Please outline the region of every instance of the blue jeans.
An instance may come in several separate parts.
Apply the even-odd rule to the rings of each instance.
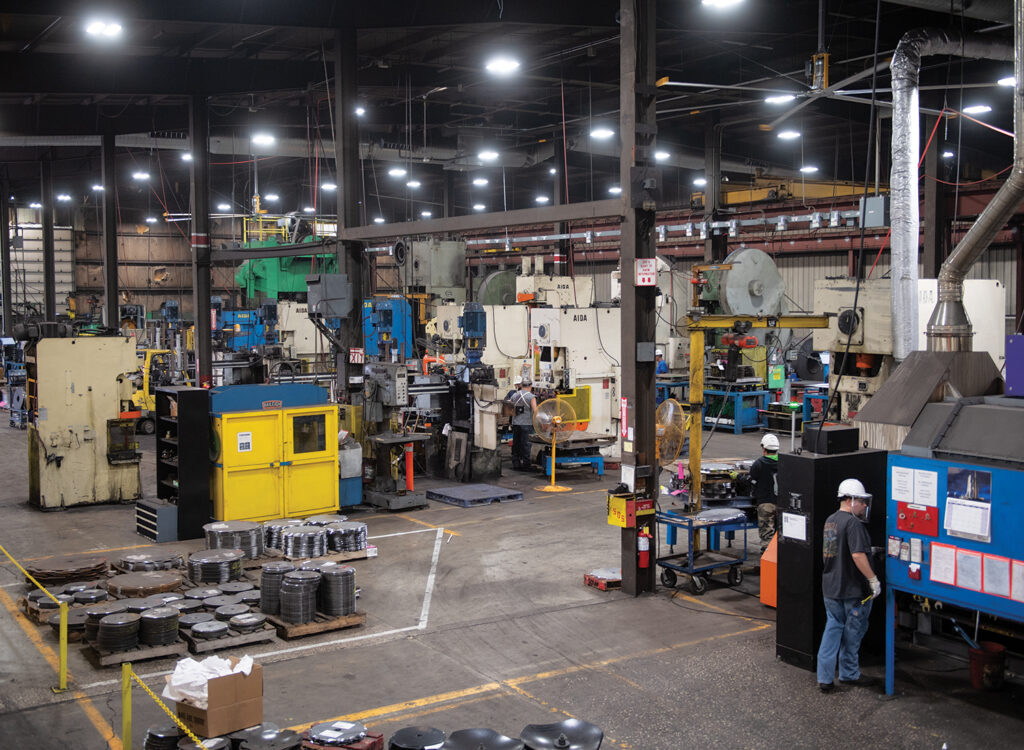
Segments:
[[[836,599],[824,598],[827,620],[817,656],[817,681],[822,684],[832,684],[835,676],[838,657],[839,680],[854,681],[860,677],[859,662],[859,647],[868,628],[872,599],[863,605],[860,599]]]

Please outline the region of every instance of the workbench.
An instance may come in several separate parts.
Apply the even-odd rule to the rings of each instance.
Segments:
[[[682,514],[669,511],[660,511],[655,514],[655,522],[667,528],[672,539],[678,530],[686,531],[688,545],[686,551],[657,557],[656,565],[662,568],[661,583],[667,587],[673,587],[677,581],[677,572],[690,576],[690,592],[700,595],[707,590],[711,573],[723,570],[727,571],[727,579],[730,586],[735,586],[742,582],[743,575],[740,567],[747,559],[746,529],[757,527],[745,519],[733,517],[721,521],[701,516],[702,512]],[[743,544],[736,554],[727,554],[718,549],[717,540],[719,532],[743,530]],[[695,539],[701,530],[705,530],[709,542],[708,549],[695,552]]]
[[[764,426],[763,412],[766,410],[771,397],[770,391],[764,390],[733,391],[717,390],[704,390],[704,427],[713,425],[717,422],[719,426],[726,425],[732,428],[733,433],[738,435],[749,429],[758,429]],[[708,405],[708,397],[719,398],[727,404],[731,403],[733,417],[717,416],[715,407]],[[716,405],[722,413],[729,411],[723,406]]]

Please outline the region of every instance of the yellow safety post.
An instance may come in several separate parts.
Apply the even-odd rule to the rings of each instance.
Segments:
[[[122,664],[122,679],[121,683],[122,705],[122,727],[121,738],[122,750],[131,750],[132,744],[132,719],[131,686],[133,671],[130,663],[126,662]]]
[[[163,710],[197,747],[206,750],[206,746],[203,741],[186,726],[141,679],[131,668],[130,664],[125,663],[123,667],[122,700],[122,708],[123,716],[127,704],[128,725],[126,733],[123,727],[124,738],[122,743],[130,743],[130,714],[131,710],[130,703],[130,680],[134,679],[153,701]],[[130,750],[130,744],[124,744],[123,750]],[[124,679],[128,679],[128,688],[124,686]]]
[[[53,692],[59,693],[67,690],[68,663],[67,658],[67,626],[68,610],[67,603],[61,601],[32,576],[25,569],[1,544],[0,550],[17,568],[28,580],[45,593],[48,598],[58,605],[60,614],[59,641],[58,686],[52,688]]]

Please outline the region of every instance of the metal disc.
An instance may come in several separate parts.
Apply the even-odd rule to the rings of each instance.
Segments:
[[[316,724],[309,729],[309,739],[315,743],[330,746],[340,746],[354,743],[366,736],[367,730],[363,724],[356,722],[335,721]]]
[[[459,730],[451,733],[443,746],[444,750],[525,750],[525,745],[521,740],[508,737],[488,728],[475,728]]]
[[[228,634],[228,626],[226,622],[216,621],[199,622],[191,627],[191,632],[194,637],[199,638],[208,639],[217,638]]]
[[[719,273],[719,301],[727,315],[779,315],[782,311],[785,283],[773,259],[761,250],[747,247],[735,250],[725,258],[724,263],[731,264],[733,268]]]
[[[521,731],[520,736],[531,750],[599,750],[603,740],[603,730],[596,725],[577,719],[570,719],[550,724],[530,724]]]
[[[182,585],[182,578],[180,574],[170,571],[144,571],[117,575],[109,579],[107,586],[108,591],[115,596],[124,597],[145,597],[177,589]]]
[[[446,738],[445,733],[437,728],[422,726],[403,728],[393,733],[389,741],[388,750],[433,750],[441,748]]]
[[[176,601],[170,602],[169,606],[171,606],[178,610],[180,614],[185,614],[199,611],[203,609],[203,600],[195,599],[182,599]]]
[[[211,597],[221,596],[223,592],[218,588],[197,588],[186,591],[185,594],[186,598],[204,600]]]
[[[224,606],[237,605],[241,603],[241,599],[239,595],[222,595],[207,598],[203,600],[203,607],[209,611],[212,611]]]
[[[265,614],[253,612],[252,611],[241,614],[235,615],[228,620],[229,627],[241,632],[252,632],[261,628],[266,622],[267,618]]]
[[[231,581],[221,584],[219,587],[224,594],[239,594],[242,592],[251,590],[254,588],[254,584],[248,581]]]
[[[235,617],[249,612],[250,608],[244,604],[230,604],[218,608],[214,611],[214,615],[217,620],[224,621],[228,621]]]
[[[214,614],[207,612],[193,612],[195,613],[182,614],[179,618],[180,627],[185,628],[191,628],[199,623],[211,622],[215,620]]]

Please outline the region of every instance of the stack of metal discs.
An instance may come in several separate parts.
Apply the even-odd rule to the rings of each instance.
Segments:
[[[178,747],[178,743],[182,735],[179,728],[175,723],[171,723],[149,727],[146,734],[144,743],[143,750],[176,750]]]
[[[338,566],[323,570],[318,595],[320,610],[326,615],[337,616],[353,614],[356,608],[355,583],[355,569],[349,566]]]
[[[242,633],[248,633],[253,632],[262,628],[266,622],[266,615],[260,613],[250,612],[236,615],[230,618],[228,622],[229,628]]]
[[[438,729],[426,726],[404,727],[393,733],[389,740],[388,750],[424,750],[428,748],[441,748],[446,739],[445,733]]]
[[[261,601],[261,592],[257,589],[254,588],[237,594],[243,604],[258,608]]]
[[[101,578],[109,570],[109,564],[106,557],[84,554],[49,558],[26,565],[27,572],[43,585],[53,584],[57,585],[78,581],[88,581]]]
[[[74,596],[70,594],[56,594],[57,603],[50,598],[45,596],[36,600],[37,607],[41,610],[58,610],[60,603],[66,603],[70,608],[75,602]]]
[[[334,561],[313,559],[305,561],[299,567],[300,570],[310,570],[322,572],[333,567],[338,567],[339,563]]]
[[[356,722],[335,721],[331,722],[325,722],[313,725],[308,731],[308,738],[310,742],[320,745],[329,746],[342,746],[354,744],[366,736],[367,730],[363,724]]]
[[[254,584],[248,581],[233,581],[224,583],[218,587],[225,595],[235,595],[254,589]]]
[[[281,532],[286,528],[304,525],[304,521],[300,519],[284,518],[263,522],[265,547],[268,548],[278,550],[282,549]]]
[[[282,548],[285,555],[295,558],[302,557],[306,558],[324,556],[327,552],[326,531],[324,527],[312,526],[294,526],[282,530]]]
[[[76,582],[70,583],[62,587],[61,593],[72,595],[85,590],[99,587],[83,582]]]
[[[365,523],[357,522],[345,522],[343,523],[333,523],[327,526],[328,542],[329,549],[333,552],[346,551],[357,551],[367,549],[367,527]]]
[[[264,729],[257,734],[253,731],[261,729],[257,727],[250,731],[255,733],[239,739],[238,750],[297,750],[302,747],[302,736],[295,731],[287,729]]]
[[[183,557],[181,553],[171,551],[163,552],[137,552],[123,555],[118,560],[116,567],[123,571],[130,572],[139,571],[170,570],[183,567]]]
[[[97,637],[97,633],[100,620],[107,615],[123,613],[127,611],[127,607],[123,604],[124,600],[111,600],[85,608],[84,612],[86,616],[86,620],[84,628],[84,636],[86,641],[91,642],[95,642]]]
[[[342,523],[348,521],[347,516],[338,514],[319,514],[307,518],[304,523],[307,525],[320,526],[324,526],[336,523]]]
[[[231,750],[233,744],[227,739],[222,737],[203,739],[201,747],[186,736],[180,739],[177,746],[178,750]]]
[[[205,639],[212,639],[222,637],[228,635],[228,626],[226,622],[211,620],[212,621],[201,622],[193,625],[190,630],[191,635],[196,638]]]
[[[107,615],[100,619],[95,644],[100,651],[111,652],[125,651],[136,648],[139,643],[139,633],[141,616],[136,613],[126,612]]]
[[[317,590],[321,579],[321,574],[315,571],[300,570],[290,572],[285,574],[280,586],[280,615],[282,620],[292,623],[303,623],[310,622],[314,619],[316,611]]]
[[[144,600],[149,607],[160,607],[167,606],[176,601],[184,599],[184,595],[178,592],[164,592],[166,593],[157,594],[147,597]]]
[[[192,581],[198,583],[222,583],[242,578],[242,561],[244,557],[244,551],[237,549],[217,549],[197,552],[191,555],[188,561],[189,576]]]
[[[218,608],[214,611],[215,619],[221,621],[229,621],[234,617],[248,613],[250,609],[246,604],[233,604],[223,606]]]
[[[150,608],[140,615],[139,639],[142,644],[154,646],[169,645],[176,642],[178,638],[179,618],[178,610],[169,606]]]
[[[31,602],[37,603],[43,599],[48,599],[49,597],[46,590],[37,588],[27,594],[26,599]],[[64,593],[64,587],[60,586],[54,586],[48,591],[55,596],[58,596]]]
[[[261,571],[260,592],[260,611],[264,613],[274,615],[278,614],[280,609],[279,592],[283,576],[287,573],[296,569],[292,563],[284,562],[272,562],[263,564]]]
[[[201,601],[211,597],[222,595],[223,592],[218,588],[210,587],[198,588],[191,589],[185,592],[185,598],[199,600]]]
[[[179,624],[182,629],[190,629],[199,623],[210,622],[215,620],[213,613],[203,612],[193,612],[195,613],[182,614],[179,618]]]
[[[182,584],[182,578],[179,573],[172,571],[141,571],[143,572],[126,573],[117,575],[109,579],[106,586],[111,595],[119,597],[145,597],[160,593],[178,590]]]
[[[92,604],[104,601],[109,597],[105,590],[95,588],[91,589],[88,588],[74,593],[74,599],[76,603],[85,604]]]
[[[67,625],[68,633],[84,633],[85,626],[87,621],[87,616],[84,610],[81,609],[69,612],[67,616]],[[61,616],[59,612],[55,612],[49,618],[47,622],[59,637]]]
[[[169,603],[169,606],[173,607],[178,610],[181,615],[201,611],[203,608],[203,600],[197,599],[188,599],[186,598],[175,601]]]
[[[143,598],[128,598],[120,600],[125,607],[125,611],[135,613],[140,613],[152,607],[152,603]]]
[[[206,524],[203,528],[209,549],[241,549],[247,559],[253,559],[263,556],[264,550],[264,533],[260,524],[246,521],[225,521]]]
[[[241,598],[235,594],[230,596],[221,594],[223,595],[206,598],[202,601],[205,611],[213,611],[221,607],[231,605],[236,605],[241,603]]]

